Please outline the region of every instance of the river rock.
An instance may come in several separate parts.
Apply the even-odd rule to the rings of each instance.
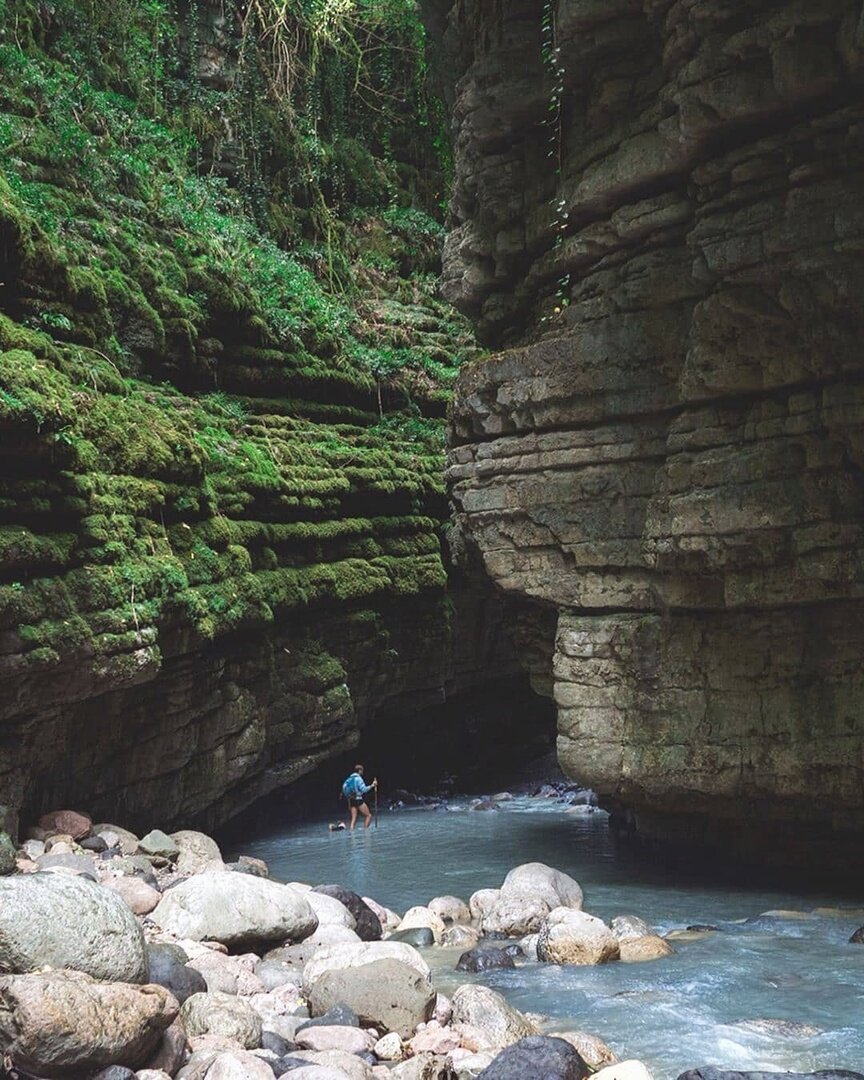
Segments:
[[[147,1069],[162,1070],[172,1077],[176,1074],[185,1063],[189,1055],[187,1033],[179,1017],[165,1030],[155,1051],[147,1061]]]
[[[655,934],[649,934],[643,936],[619,940],[619,957],[621,961],[629,963],[649,961],[664,958],[672,955],[674,951],[667,941]]]
[[[79,876],[33,874],[0,878],[0,970],[13,973],[26,973],[48,967],[81,971],[103,981],[143,983],[147,976],[147,960],[143,934],[132,912],[117,894]]]
[[[392,942],[403,943],[410,945],[416,948],[431,947],[435,944],[435,936],[432,930],[426,927],[413,927],[415,928],[400,929],[393,932],[388,935],[387,940]]]
[[[513,896],[528,896],[542,900],[551,910],[557,907],[563,907],[581,910],[583,901],[583,892],[578,882],[567,874],[540,862],[518,865],[509,871],[501,887],[501,898]]]
[[[415,906],[408,910],[397,928],[397,932],[418,928],[427,929],[432,932],[436,944],[440,944],[445,928],[443,920],[424,906]]]
[[[486,947],[487,948],[475,948],[462,954],[457,962],[456,970],[462,972],[476,973],[499,968],[514,968],[515,964],[512,956],[503,949]]]
[[[567,1041],[549,1036],[531,1035],[514,1042],[495,1057],[491,1064],[478,1075],[479,1080],[524,1080],[535,1077],[545,1080],[585,1080],[591,1073],[578,1053]]]
[[[187,937],[196,940],[214,940],[235,948],[258,945],[268,942],[301,941],[312,934],[317,927],[318,921],[308,901],[298,892],[275,882],[245,875],[224,872],[198,874],[184,881],[165,893],[151,917],[157,925],[179,937]]]
[[[447,895],[433,898],[427,906],[428,910],[439,918],[447,926],[454,924],[469,924],[471,920],[471,913],[467,904],[462,900],[454,896]]]
[[[381,1038],[374,1044],[373,1051],[378,1059],[385,1061],[400,1061],[404,1054],[403,1044],[400,1035],[396,1032],[391,1032]]]
[[[560,906],[552,910],[544,920],[539,931],[537,952],[540,961],[564,964],[597,964],[618,959],[620,952],[619,943],[603,921],[582,911]]]
[[[108,845],[105,839],[98,834],[83,838],[79,843],[79,846],[82,850],[97,854],[100,854],[108,849]]]
[[[452,1003],[447,996],[439,992],[436,996],[434,1011],[434,1019],[442,1026],[446,1026],[451,1022],[452,1016]]]
[[[331,924],[318,927],[312,935],[306,940],[310,946],[316,948],[320,946],[333,946],[351,943],[361,943],[361,939],[355,931],[341,925]]]
[[[409,1045],[412,1052],[416,1055],[427,1053],[438,1055],[445,1055],[460,1046],[458,1035],[450,1027],[444,1026],[433,1019],[427,1023],[419,1026]]]
[[[476,1053],[462,1048],[451,1052],[448,1056],[448,1060],[457,1080],[474,1080],[486,1068],[491,1064],[495,1055],[490,1053]]]
[[[613,934],[619,942],[655,934],[654,930],[649,924],[639,917],[631,915],[616,916],[611,922],[610,927]]]
[[[91,828],[94,833],[103,837],[110,848],[118,847],[123,855],[133,856],[138,853],[139,837],[127,829],[108,823],[98,823]]]
[[[92,1075],[91,1080],[131,1080],[136,1075],[135,1071],[124,1066],[112,1065],[101,1069]]]
[[[155,829],[145,835],[139,842],[138,848],[139,852],[145,855],[175,861],[180,853],[180,849],[174,840],[161,830]]]
[[[849,943],[856,944],[864,944],[864,925],[853,932],[849,939]]]
[[[456,924],[447,927],[442,938],[442,945],[449,947],[457,947],[467,950],[475,948],[480,940],[480,933],[474,927]]]
[[[368,906],[378,918],[383,932],[395,930],[401,921],[401,916],[394,911],[383,906],[373,899],[368,897],[362,897],[363,902]]]
[[[96,869],[93,859],[89,856],[82,853],[74,853],[70,851],[57,851],[53,849],[50,853],[40,856],[36,861],[38,870],[63,873],[86,877],[96,882]]]
[[[642,1062],[635,1060],[626,1060],[603,1068],[593,1074],[595,1078],[599,1077],[602,1080],[653,1080],[648,1068]]]
[[[339,899],[326,893],[322,893],[312,889],[306,889],[302,894],[312,908],[318,918],[318,925],[319,929],[325,926],[339,926],[355,931],[357,923],[353,914]],[[291,887],[296,888],[295,884],[291,882]]]
[[[357,1027],[353,1026],[333,1025],[311,1026],[306,1025],[297,1032],[295,1040],[298,1046],[304,1049],[319,1051],[332,1050],[339,1050],[352,1054],[361,1054],[372,1049],[377,1039]]]
[[[171,1080],[171,1075],[164,1070],[148,1068],[137,1070],[133,1075],[139,1080]]]
[[[165,987],[171,992],[181,1005],[193,994],[206,992],[207,986],[205,979],[200,973],[187,965],[188,957],[182,948],[176,945],[167,943],[150,943],[147,947],[148,973],[147,981]]]
[[[312,982],[308,993],[309,1007],[313,1016],[319,1016],[341,1002],[350,1006],[359,1016],[363,1024],[374,1026],[383,1032],[396,1031],[404,1038],[410,1038],[417,1026],[431,1017],[434,1008],[435,994],[427,975],[421,974],[415,967],[397,959],[387,957],[360,965],[326,970],[310,982],[304,970],[304,986]]]
[[[162,1033],[176,1018],[178,1003],[164,988],[151,985],[141,987],[126,983],[98,982],[86,974],[76,971],[52,971],[39,974],[5,976],[0,979],[0,1044],[18,1068],[41,1077],[54,1077],[85,1068],[91,1070],[121,1062],[131,1066],[142,1064],[159,1043]]]
[[[338,1003],[325,1013],[313,1018],[302,1021],[297,1029],[298,1033],[310,1027],[321,1026],[341,1026],[360,1027],[360,1019],[356,1012],[344,1003]]]
[[[549,1032],[549,1036],[562,1039],[574,1047],[586,1064],[593,1070],[598,1070],[618,1062],[618,1057],[614,1052],[605,1042],[595,1035],[579,1031],[574,1032]]]
[[[452,1080],[452,1072],[448,1061],[443,1057],[428,1053],[421,1053],[395,1066],[391,1071],[390,1075],[393,1080]]]
[[[302,985],[302,970],[278,960],[262,960],[255,966],[255,974],[264,986],[265,992],[286,985]]]
[[[202,872],[206,869],[222,863],[222,854],[216,842],[209,836],[201,832],[193,830],[181,830],[170,834],[170,838],[178,850],[179,854],[176,859],[176,868],[178,873],[184,875],[194,875]]]
[[[105,880],[104,885],[117,893],[134,914],[143,916],[154,910],[161,898],[159,891],[139,878],[128,876],[120,876]]]
[[[225,993],[246,996],[265,993],[266,988],[263,982],[255,973],[254,969],[258,962],[258,957],[252,953],[242,956],[230,956],[209,950],[188,961],[187,967],[200,973],[204,978],[208,992],[220,991]]]
[[[316,951],[303,968],[303,985],[308,991],[321,975],[328,971],[345,969],[366,965],[378,960],[392,959],[411,966],[426,980],[430,980],[430,969],[417,950],[406,944],[387,941],[383,942],[363,942],[342,947],[325,948]]]
[[[364,902],[360,896],[350,890],[338,885],[318,885],[314,891],[334,898],[342,903],[355,918],[355,930],[361,940],[365,942],[380,941],[382,934],[381,922],[369,906]]]
[[[495,889],[486,888],[475,891],[469,899],[469,908],[470,914],[473,920],[480,922],[490,913],[500,898],[500,889]]]
[[[457,988],[452,998],[453,1022],[470,1025],[478,1029],[488,1038],[492,1046],[505,1047],[529,1035],[536,1035],[537,1029],[531,1021],[507,1002],[502,995],[484,986],[467,984]]]
[[[55,810],[41,816],[38,823],[39,827],[47,833],[66,834],[74,840],[82,839],[90,834],[93,826],[92,819],[87,815],[77,811],[67,810]]]
[[[206,1080],[273,1080],[274,1074],[270,1066],[260,1058],[251,1053],[240,1050],[218,1052],[205,1074]]]
[[[189,1037],[207,1034],[221,1036],[233,1040],[245,1049],[253,1049],[260,1045],[262,1022],[257,1012],[242,998],[221,992],[192,994],[182,1005],[180,1016]]]
[[[358,1056],[336,1050],[322,1051],[299,1050],[291,1053],[291,1059],[308,1062],[308,1065],[328,1070],[328,1077],[337,1072],[341,1073],[343,1078],[347,1076],[348,1080],[372,1080],[372,1074],[369,1065]],[[291,1080],[302,1079],[306,1072],[305,1067],[297,1070],[292,1069],[290,1074]]]

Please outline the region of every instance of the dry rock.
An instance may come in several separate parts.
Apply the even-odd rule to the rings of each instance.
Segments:
[[[597,964],[618,959],[620,952],[619,944],[606,924],[601,920],[582,911],[560,907],[552,910],[541,925],[538,941],[538,956],[541,961],[565,964]]]
[[[506,1047],[526,1036],[536,1034],[537,1028],[524,1015],[506,1002],[502,995],[482,985],[466,984],[458,988],[452,996],[453,1023],[471,1026],[479,1030],[493,1047]],[[477,1050],[486,1048],[478,1045]]]

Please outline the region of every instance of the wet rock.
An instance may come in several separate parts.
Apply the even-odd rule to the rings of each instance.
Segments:
[[[421,928],[428,929],[432,932],[436,944],[440,944],[445,928],[443,921],[426,907],[416,906],[409,909],[405,914],[397,929],[399,931]]]
[[[476,948],[466,952],[460,956],[456,966],[456,971],[475,973],[502,968],[515,968],[513,957],[502,948]]]
[[[177,848],[179,853],[176,859],[176,866],[178,873],[185,875],[192,875],[202,872],[208,867],[222,862],[221,850],[213,839],[204,833],[193,830],[181,830],[171,834],[170,839]]]
[[[41,816],[38,823],[39,828],[48,833],[57,833],[66,834],[74,840],[80,840],[90,835],[93,823],[89,816],[80,812],[69,810],[55,810]]]
[[[318,921],[309,903],[300,893],[276,882],[224,872],[198,874],[180,883],[165,894],[151,917],[157,925],[179,937],[218,941],[234,948],[251,947],[269,942],[300,941],[312,934],[317,927]]]
[[[180,849],[174,840],[161,830],[155,829],[149,832],[139,841],[138,848],[140,852],[146,856],[162,858],[171,861],[176,860],[180,853]]]
[[[489,1066],[478,1075],[483,1080],[525,1080],[529,1077],[541,1077],[545,1080],[586,1080],[590,1072],[578,1053],[570,1044],[563,1040],[548,1036],[532,1035],[521,1039],[498,1054]]]
[[[163,986],[171,992],[181,1005],[193,994],[206,992],[207,986],[205,979],[199,972],[187,966],[188,956],[180,946],[166,943],[152,943],[147,946],[148,974],[147,978],[149,982]]]
[[[664,939],[655,934],[649,934],[640,937],[623,939],[619,941],[619,960],[627,963],[642,962],[665,958],[673,954],[673,949]]]
[[[418,948],[425,947],[432,947],[435,943],[435,937],[432,930],[426,927],[414,927],[416,928],[399,929],[389,934],[387,940],[393,942],[401,942]]]
[[[540,961],[565,964],[597,964],[618,959],[620,952],[619,944],[612,934],[608,926],[599,919],[584,912],[563,907],[552,910],[544,920],[539,931],[537,951]]]
[[[495,811],[500,810],[498,806],[493,800],[486,798],[481,799],[475,799],[470,802],[468,808],[471,811]]]
[[[651,935],[655,933],[654,929],[644,920],[637,916],[631,915],[621,915],[612,919],[610,926],[611,931],[619,942],[630,939]]]
[[[355,919],[355,931],[363,942],[380,941],[382,934],[381,922],[369,906],[355,893],[339,885],[318,885],[313,891],[334,898],[344,905]]]
[[[147,958],[142,932],[132,912],[116,894],[82,877],[65,875],[34,874],[0,878],[0,970],[15,973],[32,972],[48,966],[59,969],[68,968],[84,972],[100,980],[135,983],[145,982],[147,973]]]
[[[506,1002],[502,995],[482,985],[463,985],[456,990],[452,999],[453,1023],[467,1024],[480,1030],[493,1047],[505,1047],[527,1036],[536,1034],[536,1027],[527,1017]]]
[[[262,1026],[261,1018],[244,999],[220,992],[195,994],[188,998],[181,1008],[180,1017],[189,1036],[208,1035],[221,1036],[234,1041],[244,1048],[253,1049],[260,1045]]]
[[[442,945],[449,947],[458,947],[464,949],[472,949],[476,947],[479,941],[480,937],[479,931],[472,927],[461,925],[453,925],[447,927],[442,938]]]
[[[0,1044],[18,1068],[41,1077],[53,1077],[84,1068],[92,1069],[122,1063],[132,1066],[143,1063],[158,1043],[162,1033],[176,1018],[178,1006],[176,1001],[164,988],[152,986],[139,987],[125,983],[97,982],[88,975],[75,971],[52,971],[46,973],[0,977]]]
[[[618,1062],[618,1058],[612,1049],[597,1036],[579,1031],[574,1032],[550,1032],[549,1036],[562,1039],[574,1047],[584,1062],[593,1070],[598,1070]]]
[[[769,1035],[773,1037],[807,1039],[816,1037],[822,1033],[822,1029],[810,1024],[780,1019],[759,1018],[741,1021],[734,1025],[739,1028],[759,1034]]]
[[[853,932],[849,939],[849,943],[856,944],[864,944],[864,925]]]
[[[385,907],[370,897],[362,897],[363,902],[368,906],[378,918],[384,932],[395,930],[401,921],[401,916],[394,911]]]
[[[348,1004],[359,1016],[362,1024],[374,1026],[383,1032],[396,1031],[404,1038],[409,1038],[417,1026],[431,1017],[434,1008],[435,994],[427,975],[421,974],[415,967],[393,958],[383,958],[361,965],[328,970],[312,981],[308,994],[310,1010],[314,1016],[320,1016],[341,1002]],[[304,985],[309,981],[304,970]]]
[[[471,913],[467,904],[462,900],[454,896],[446,895],[434,898],[427,905],[428,910],[435,915],[447,926],[455,924],[471,924]]]
[[[483,914],[481,924],[484,932],[499,932],[511,936],[522,936],[539,931],[540,924],[552,909],[560,907],[581,910],[583,896],[581,888],[573,878],[543,863],[529,863],[513,868],[507,875],[501,887],[499,895],[488,911]]]
[[[471,896],[469,900],[469,908],[470,914],[473,920],[480,922],[490,913],[500,898],[500,889],[494,889],[486,888],[475,891]]]

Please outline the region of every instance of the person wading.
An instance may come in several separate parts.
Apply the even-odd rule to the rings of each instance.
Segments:
[[[369,827],[373,819],[366,801],[366,795],[371,791],[375,791],[377,800],[377,778],[373,779],[371,785],[366,785],[363,775],[364,768],[362,764],[357,764],[353,773],[344,782],[342,788],[343,796],[349,801],[350,817],[349,829],[354,830],[357,819],[358,812],[363,816],[365,829]]]

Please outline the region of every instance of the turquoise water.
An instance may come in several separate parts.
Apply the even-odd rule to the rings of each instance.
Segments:
[[[581,967],[529,964],[479,977],[523,1010],[548,1016],[547,1030],[581,1029],[601,1036],[621,1056],[644,1060],[657,1080],[674,1080],[683,1070],[711,1063],[729,1069],[811,1070],[833,1067],[864,1071],[864,946],[848,945],[848,937],[864,920],[827,880],[806,893],[701,879],[616,850],[609,836],[605,815],[577,816],[546,800],[518,799],[496,812],[471,812],[464,803],[446,810],[381,812],[377,830],[329,833],[325,821],[278,825],[242,845],[242,851],[267,860],[274,878],[315,883],[339,882],[400,912],[444,893],[468,898],[477,888],[499,886],[508,869],[520,863],[539,860],[567,872],[581,882],[586,910],[607,920],[624,913],[640,914],[662,933],[694,923],[718,924],[723,930],[697,942],[675,943],[676,955],[654,963]],[[432,949],[424,951],[439,987],[446,993],[471,978],[453,971],[459,951]],[[796,1021],[819,1031],[790,1037],[740,1026],[763,1019]],[[794,919],[770,917],[750,924],[738,922],[777,909],[809,912],[818,907],[845,908],[847,913]]]

